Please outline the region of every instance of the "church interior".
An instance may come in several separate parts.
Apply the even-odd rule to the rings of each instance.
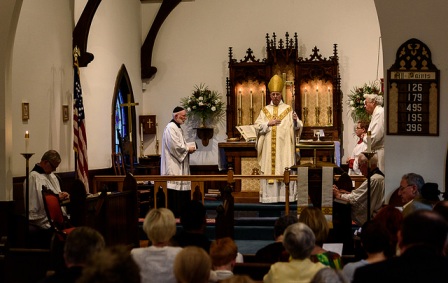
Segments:
[[[16,223],[25,209],[23,187],[30,170],[48,149],[60,152],[61,162],[56,171],[63,189],[71,192],[74,202],[83,199],[73,213],[72,222],[97,228],[105,233],[106,242],[139,246],[142,240],[139,219],[144,217],[149,208],[161,206],[157,193],[167,191],[165,178],[159,174],[163,131],[172,118],[172,108],[186,106],[197,89],[205,88],[213,92],[218,113],[191,115],[182,127],[186,140],[196,145],[196,151],[190,155],[192,197],[203,201],[207,209],[209,236],[229,235],[242,245],[259,240],[263,244],[270,240],[274,218],[291,211],[296,212],[301,202],[260,204],[260,179],[255,143],[249,131],[266,103],[270,103],[268,84],[270,78],[277,74],[284,79],[283,101],[292,107],[304,124],[301,133],[295,135],[297,156],[295,168],[278,177],[287,183],[294,178],[307,176],[308,204],[323,206],[323,185],[343,184],[341,177],[348,169],[347,160],[357,141],[350,97],[357,88],[373,84],[384,93],[385,129],[384,147],[385,203],[395,204],[397,189],[404,174],[414,172],[423,176],[426,182],[437,183],[440,191],[446,192],[448,152],[447,92],[443,82],[447,82],[448,51],[448,21],[445,14],[448,4],[438,1],[396,0],[291,1],[287,0],[247,1],[173,0],[73,0],[69,1],[47,0],[35,1],[3,0],[0,4],[0,96],[0,141],[0,179],[4,180],[0,190],[0,273],[5,274],[11,262],[6,264],[4,259],[10,249],[26,248],[28,233]],[[422,44],[430,58],[428,66],[436,75],[427,78],[441,85],[436,92],[428,90],[428,114],[423,118],[430,126],[401,129],[396,121],[405,119],[398,112],[393,74],[400,71],[399,59],[408,42]],[[82,89],[88,177],[82,185],[76,180],[79,156],[74,153],[74,94]],[[12,264],[24,261],[44,271],[52,255],[47,251],[29,249],[22,254],[16,253]],[[267,217],[258,234],[269,234],[258,239],[249,224],[263,214]],[[231,220],[217,208],[227,196],[232,208]],[[366,179],[356,175],[350,184],[356,188]],[[15,282],[36,282],[30,275]],[[74,84],[79,69],[79,90]],[[110,191],[104,198],[97,194],[102,191]],[[7,283],[11,275],[0,275]],[[28,274],[40,274],[41,270],[32,270]],[[127,224],[115,227],[121,220]],[[95,195],[90,200],[84,193]],[[92,211],[102,205],[99,213]],[[122,195],[109,194],[118,190]],[[250,255],[254,250],[243,250]]]

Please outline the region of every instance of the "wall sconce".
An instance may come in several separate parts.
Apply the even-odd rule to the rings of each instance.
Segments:
[[[22,102],[22,121],[28,121],[30,117],[30,113],[29,104],[28,102]]]

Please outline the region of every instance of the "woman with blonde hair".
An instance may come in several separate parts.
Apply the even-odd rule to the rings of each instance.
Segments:
[[[175,259],[173,268],[175,277],[178,283],[205,283],[209,282],[210,274],[212,265],[211,260],[208,254],[201,248],[194,246],[186,246],[182,251],[178,253]]]
[[[316,237],[316,241],[315,246],[312,252],[310,257],[311,261],[315,262],[319,262],[332,268],[338,269],[342,269],[341,258],[339,254],[329,251],[323,249],[322,246],[327,239],[329,232],[329,228],[328,223],[324,215],[320,209],[315,207],[307,207],[302,210],[299,218],[299,222],[303,223],[310,227]]]
[[[174,247],[170,246],[170,240],[176,232],[176,223],[174,215],[171,210],[164,208],[160,208],[156,209],[152,209],[146,216],[144,221],[143,228],[150,241],[150,247],[136,248],[131,251],[132,256],[139,266],[140,267],[141,283],[159,282],[174,283],[176,282],[173,271],[173,266],[176,255],[183,249],[180,247]]]

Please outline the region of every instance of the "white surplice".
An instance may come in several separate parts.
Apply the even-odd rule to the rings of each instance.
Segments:
[[[281,101],[278,106],[274,106],[272,102],[261,110],[259,115],[255,123],[255,128],[257,132],[257,144],[258,162],[261,168],[261,173],[265,175],[283,175],[286,167],[290,167],[295,165],[295,149],[293,111],[291,107]],[[264,203],[285,202],[285,184],[280,180],[261,180],[260,195],[260,202]],[[296,182],[290,181],[290,195],[289,200],[293,202],[296,198]],[[281,123],[276,126],[269,127],[267,123],[275,117],[281,119]],[[301,121],[298,119],[298,123],[301,129]]]
[[[164,131],[162,138],[161,167],[161,175],[190,175],[189,158],[188,147],[182,131],[181,127],[172,120],[172,121],[168,123]],[[170,189],[181,191],[186,191],[191,189],[191,181],[168,181],[167,186]]]
[[[55,194],[59,194],[61,191],[59,182],[55,174],[52,173],[48,174],[38,172],[34,170],[30,172],[29,179],[29,219],[30,223],[35,225],[44,229],[50,229],[50,224],[48,218],[45,211],[42,194],[42,186],[44,186]],[[26,192],[26,180],[24,183],[24,196]],[[66,211],[64,207],[61,208],[65,216],[66,215]],[[37,164],[35,168],[40,168]],[[38,171],[44,172],[43,169]]]
[[[372,114],[371,121],[368,129],[371,133],[371,149],[377,153],[378,161],[378,167],[383,173],[385,168],[384,159],[384,107],[377,105],[374,110]],[[364,143],[368,144],[367,143],[367,135],[364,136]]]

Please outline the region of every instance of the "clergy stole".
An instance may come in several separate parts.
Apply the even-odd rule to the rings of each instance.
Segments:
[[[333,167],[322,167],[322,197],[321,210],[326,218],[330,228],[334,227],[333,226],[332,220],[333,206],[333,193],[332,189],[333,185]],[[298,178],[297,182],[298,186],[297,191],[298,196],[297,201],[297,213],[299,218],[303,209],[309,205],[308,202],[309,197],[308,190],[308,167],[297,167],[298,173]]]

